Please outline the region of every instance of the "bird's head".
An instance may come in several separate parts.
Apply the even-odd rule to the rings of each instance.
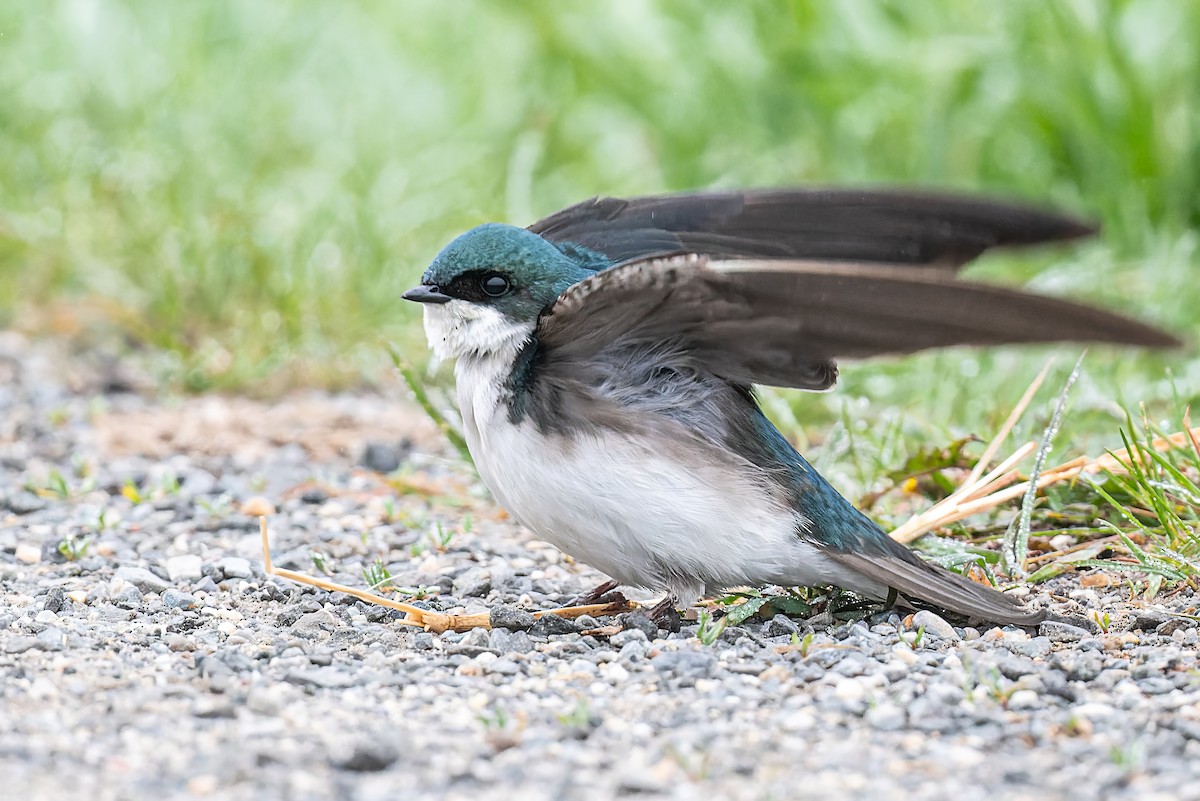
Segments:
[[[438,359],[502,353],[519,348],[534,330],[539,315],[568,287],[593,273],[581,261],[533,232],[504,224],[484,224],[458,236],[438,254],[424,274],[421,285],[403,294],[405,299],[425,304],[425,326],[430,345]]]

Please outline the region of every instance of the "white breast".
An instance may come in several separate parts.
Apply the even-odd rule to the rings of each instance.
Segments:
[[[629,435],[603,428],[571,436],[543,435],[529,419],[513,424],[499,395],[517,354],[533,328],[522,329],[488,310],[465,317],[452,308],[457,301],[426,310],[426,329],[436,354],[456,358],[457,394],[469,449],[485,482],[505,508],[541,538],[625,584],[669,591],[681,604],[690,605],[705,592],[740,585],[796,585],[835,583],[850,587],[862,582],[832,563],[795,533],[808,522],[778,501],[755,468],[727,452],[682,433],[668,439]]]

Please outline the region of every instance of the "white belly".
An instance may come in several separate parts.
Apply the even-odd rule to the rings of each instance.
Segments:
[[[459,400],[469,447],[485,482],[508,511],[546,541],[625,584],[670,591],[681,604],[691,604],[703,593],[740,585],[839,583],[852,586],[851,578],[796,533],[808,522],[774,498],[754,467],[717,448],[682,437],[672,439],[670,448],[655,448],[664,442],[603,429],[571,436],[542,435],[531,420],[512,425],[495,391],[490,369],[480,361],[460,360],[457,371]]]

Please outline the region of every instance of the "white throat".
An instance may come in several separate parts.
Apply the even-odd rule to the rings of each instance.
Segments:
[[[426,305],[424,311],[424,325],[429,345],[438,362],[450,359],[467,360],[476,359],[510,364],[533,333],[535,326],[534,322],[515,322],[493,308],[456,299],[447,303]]]

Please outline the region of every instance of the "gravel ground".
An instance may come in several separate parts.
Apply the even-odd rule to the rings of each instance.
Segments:
[[[812,625],[782,617],[728,628],[711,647],[697,640],[695,623],[671,634],[636,616],[609,638],[578,633],[610,620],[536,625],[510,609],[511,628],[438,635],[405,628],[389,610],[263,575],[254,515],[270,505],[276,563],[315,574],[318,560],[342,582],[363,585],[363,568],[381,558],[399,587],[422,588],[435,609],[479,611],[501,604],[527,611],[559,605],[603,580],[505,520],[419,415],[405,405],[379,398],[303,396],[269,406],[238,399],[155,400],[114,392],[132,383],[108,362],[72,357],[0,332],[0,767],[5,797],[299,799],[403,797],[494,799],[784,799],[810,797],[1200,799],[1200,672],[1196,623],[1170,613],[1196,613],[1196,596],[1178,592],[1151,606],[1129,603],[1118,586],[1081,588],[1078,578],[1061,578],[1038,591],[1067,622],[1046,624],[1036,631],[956,628],[927,612],[915,623],[888,612],[851,625]],[[1105,608],[1113,622],[1100,633],[1086,614]]]

